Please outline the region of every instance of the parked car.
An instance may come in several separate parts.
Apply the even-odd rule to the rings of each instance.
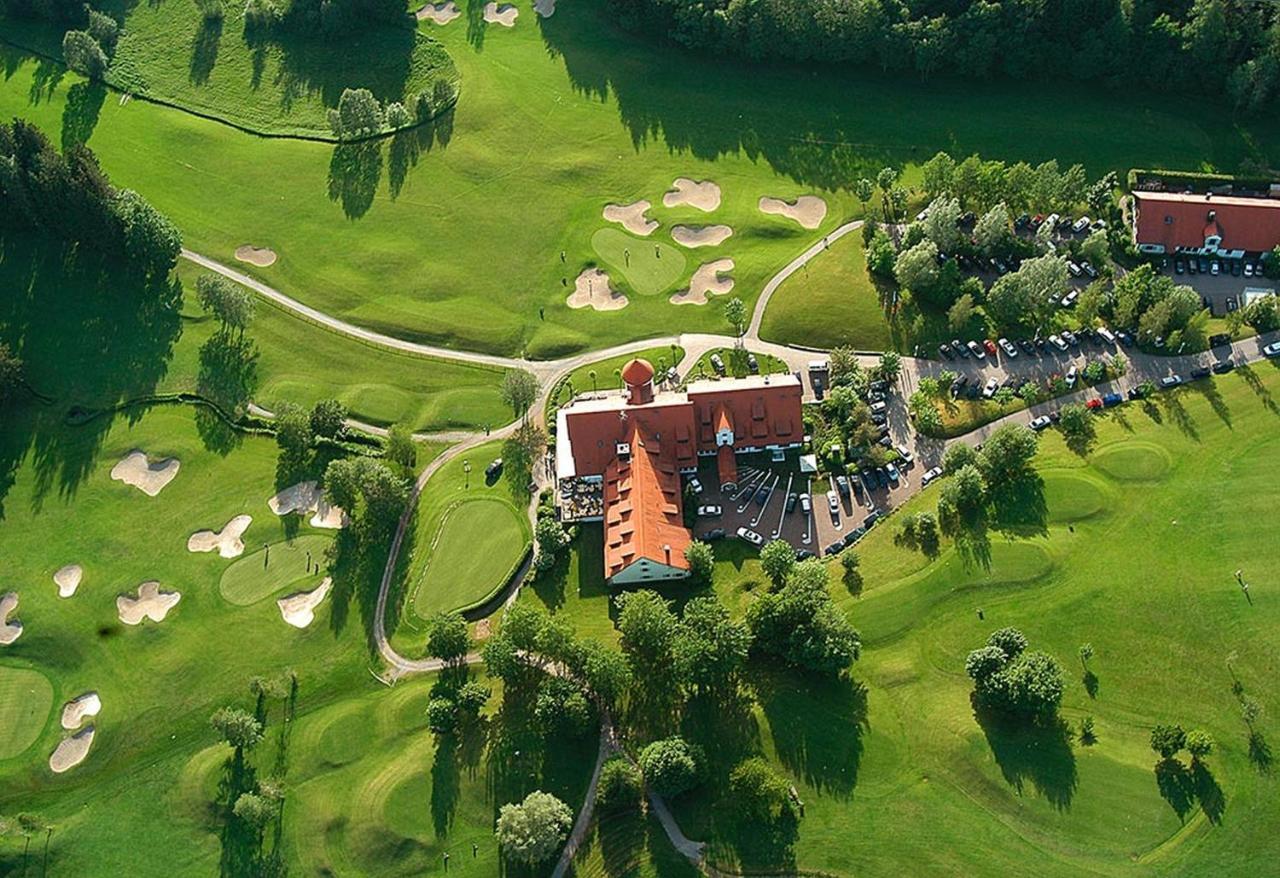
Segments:
[[[701,494],[703,491],[703,487],[700,481],[697,477],[690,477],[687,484],[689,488],[693,490],[695,494]]]
[[[1068,350],[1068,345],[1058,334],[1053,334],[1048,337],[1048,341],[1056,348],[1063,353]]]
[[[1103,340],[1106,344],[1113,346],[1116,344],[1117,339],[1115,334],[1107,327],[1103,326],[1098,329],[1097,332],[1098,337]]]
[[[1018,354],[1018,350],[1016,346],[1006,338],[1003,337],[998,340],[999,347],[1010,357],[1016,357]]]
[[[1190,275],[1196,275],[1199,271],[1199,262],[1194,258],[1187,259],[1187,270]]]
[[[836,476],[836,486],[838,491],[841,496],[846,497],[850,496],[849,480],[844,474]]]
[[[1210,267],[1210,272],[1212,276],[1216,276],[1220,274],[1220,265],[1219,261],[1215,259],[1211,262]]]
[[[1182,383],[1182,379],[1178,374],[1174,374],[1160,378],[1160,386],[1165,389],[1176,387]]]
[[[1068,261],[1067,267],[1072,277],[1080,277],[1082,273],[1081,267],[1075,261]]]
[[[914,456],[908,447],[904,444],[898,444],[896,449],[904,465],[908,467],[912,465],[914,460]]]
[[[982,396],[986,399],[991,399],[999,388],[999,382],[995,377],[991,377],[987,381],[982,390]]]
[[[971,354],[967,346],[958,339],[953,339],[950,344],[954,352],[962,358],[969,358]]]
[[[762,486],[756,490],[753,500],[762,508],[767,502],[771,494],[771,489],[766,486]]]
[[[1183,260],[1179,258],[1174,260],[1174,269],[1176,274],[1180,275],[1185,273],[1186,268],[1185,264]]]
[[[1208,378],[1211,374],[1211,369],[1207,366],[1201,366],[1192,369],[1189,374],[1191,380],[1198,380]]]
[[[793,492],[788,494],[786,501],[785,510],[788,514],[794,512],[798,501],[797,494]]]
[[[750,373],[755,374],[759,374],[759,364],[755,355],[749,352],[747,358],[747,363]]]
[[[986,359],[986,352],[983,346],[978,344],[976,341],[970,340],[966,345],[970,353],[977,359]]]
[[[809,493],[803,493],[799,495],[799,505],[802,514],[807,516],[811,514],[811,499]]]
[[[722,510],[721,506],[714,504],[706,504],[698,507],[697,514],[700,517],[718,517],[722,515]]]
[[[953,398],[958,398],[963,389],[968,382],[968,375],[960,374],[952,381],[950,390]]]
[[[864,528],[864,532],[872,528],[880,518],[880,513],[873,511],[863,520],[862,527]]]
[[[491,479],[496,478],[498,474],[500,474],[503,468],[503,458],[496,458],[487,465],[485,471],[486,478]]]
[[[890,483],[896,487],[900,482],[900,475],[896,465],[892,463],[888,463],[885,467],[886,474]]]
[[[744,526],[739,528],[736,533],[738,538],[758,548],[762,546],[764,542],[764,538],[758,533]]]
[[[1085,405],[1088,410],[1093,411],[1097,411],[1102,409],[1103,403],[1100,398],[1095,397],[1088,400]]]
[[[1243,266],[1243,275],[1246,277],[1252,277],[1254,273],[1253,270],[1253,264],[1250,262],[1245,262]]]
[[[1118,405],[1123,401],[1123,397],[1118,392],[1111,392],[1106,394],[1102,398],[1103,407],[1112,407]]]
[[[1079,338],[1069,330],[1063,329],[1060,334],[1062,339],[1067,342],[1071,347],[1079,347]]]
[[[825,547],[824,552],[824,556],[833,556],[839,553],[843,549],[843,545],[842,541],[838,540]]]
[[[1034,431],[1038,432],[1044,430],[1051,424],[1050,418],[1042,415],[1035,418],[1030,422],[1029,427]]]
[[[1060,304],[1062,308],[1070,309],[1075,306],[1079,297],[1079,292],[1076,290],[1071,290],[1065,295],[1063,297]]]
[[[1079,233],[1090,227],[1091,219],[1087,216],[1081,216],[1072,226],[1073,233]]]
[[[941,343],[938,347],[939,354],[947,360],[955,360],[955,355],[950,346],[946,343]]]
[[[921,485],[926,486],[938,478],[942,476],[943,472],[940,467],[933,467],[921,475]]]
[[[726,371],[723,359],[717,354],[712,354],[710,358],[710,364],[715,372],[720,375],[724,375]]]
[[[995,342],[990,339],[985,339],[982,344],[986,353],[995,356],[998,352]]]
[[[1118,330],[1115,333],[1116,338],[1123,347],[1132,348],[1134,345],[1133,337],[1128,331]]]
[[[1026,339],[1022,339],[1017,342],[1019,348],[1025,353],[1033,356],[1036,350],[1034,343],[1030,340]]]
[[[1072,365],[1068,370],[1064,378],[1068,388],[1074,388],[1075,385],[1078,379],[1078,371],[1076,366]]]
[[[1212,371],[1216,374],[1224,374],[1230,372],[1234,369],[1235,364],[1229,357],[1215,362],[1212,367]]]
[[[805,560],[811,559],[816,557],[815,553],[807,549],[802,548],[795,551],[795,558],[798,563]]]
[[[1268,358],[1275,358],[1280,357],[1280,341],[1266,345],[1262,350],[1263,355]]]
[[[726,532],[724,528],[714,528],[703,534],[702,539],[706,541],[715,541],[725,538]]]
[[[828,500],[829,510],[834,520],[839,517],[840,508],[839,499],[835,491],[828,491],[826,496]]]

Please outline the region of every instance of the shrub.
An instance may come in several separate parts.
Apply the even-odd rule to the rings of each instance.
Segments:
[[[108,60],[98,41],[88,31],[72,30],[65,33],[62,46],[64,58],[68,67],[74,71],[88,77],[99,78],[104,74],[108,66]]]
[[[119,27],[115,20],[109,16],[88,7],[88,25],[87,30],[90,36],[97,41],[106,54],[111,54],[114,50],[119,34]]]
[[[748,819],[759,821],[769,821],[790,807],[789,784],[785,779],[778,775],[765,759],[757,756],[746,759],[737,765],[730,774],[730,790],[733,801]]]
[[[413,119],[409,112],[401,102],[391,102],[386,108],[385,116],[387,125],[396,129],[407,127],[412,123]]]
[[[518,862],[533,865],[546,861],[556,852],[568,834],[573,821],[573,814],[567,805],[551,794],[534,790],[519,804],[507,803],[500,810],[496,828],[496,833],[500,846],[507,857]]]
[[[376,97],[367,89],[348,89],[344,90],[339,100],[338,107],[329,111],[329,119],[332,130],[341,139],[351,138],[376,133],[381,130],[384,120],[384,112]]]
[[[457,726],[458,708],[454,700],[443,697],[435,697],[430,699],[427,708],[427,715],[430,728],[437,733],[445,733],[453,731]]]
[[[699,782],[702,762],[701,750],[678,736],[668,738],[652,742],[641,751],[639,761],[644,777],[657,792],[669,796],[675,796],[690,789]]]
[[[1150,748],[1164,759],[1172,758],[1178,751],[1182,749],[1186,741],[1186,733],[1179,724],[1158,724],[1152,728],[1150,736]]]
[[[612,811],[633,810],[639,807],[643,792],[643,779],[639,768],[623,757],[615,756],[607,761],[602,768],[597,793],[597,802],[600,808]]]

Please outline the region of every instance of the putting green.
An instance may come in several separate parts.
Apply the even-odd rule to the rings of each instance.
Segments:
[[[655,295],[673,288],[684,275],[687,262],[685,255],[678,249],[665,243],[637,238],[616,229],[604,228],[593,233],[591,240],[592,248],[615,277],[620,274],[634,291],[642,295]]]
[[[421,618],[467,606],[483,599],[501,585],[518,560],[526,542],[521,520],[511,504],[496,498],[479,498],[464,501],[446,513],[414,598],[415,610]]]
[[[287,593],[314,587],[321,579],[320,573],[315,570],[316,564],[322,561],[333,538],[320,535],[303,535],[291,540],[272,544],[268,551],[261,550],[237,560],[224,571],[219,586],[222,596],[231,603],[242,606],[248,606],[278,593]],[[313,573],[307,574],[306,568],[308,552],[313,562]]]
[[[9,667],[0,667],[0,759],[7,759],[19,755],[32,745],[42,730],[49,715],[53,699],[53,690],[50,681],[40,672],[32,669]]]
[[[1091,463],[1098,469],[1115,479],[1127,481],[1154,481],[1163,477],[1170,468],[1170,459],[1167,451],[1154,444],[1134,442],[1121,442],[1101,448],[1093,457]]]
[[[1070,522],[1082,520],[1100,512],[1106,504],[1107,498],[1101,486],[1094,480],[1072,472],[1060,471],[1048,471],[1043,474],[1044,493],[1049,519],[1058,522]]]

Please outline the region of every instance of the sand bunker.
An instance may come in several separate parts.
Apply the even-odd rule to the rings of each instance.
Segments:
[[[74,595],[82,579],[83,573],[82,567],[77,564],[70,564],[61,568],[53,574],[53,579],[58,589],[59,598],[68,598]]]
[[[597,268],[591,268],[583,271],[575,281],[575,290],[567,299],[568,307],[576,309],[590,307],[598,311],[611,311],[626,307],[629,301],[626,296],[612,287],[607,273]]]
[[[18,608],[18,594],[11,592],[0,597],[0,645],[6,646],[16,641],[23,631],[22,623],[17,620],[10,621],[9,616]]]
[[[430,20],[439,25],[445,25],[462,15],[454,0],[448,0],[448,2],[433,4],[428,3],[416,12],[416,19],[421,20]]]
[[[672,228],[672,236],[676,243],[688,248],[694,248],[712,246],[717,246],[733,234],[733,230],[727,225],[716,225],[697,227],[693,226],[677,225]]]
[[[169,612],[181,599],[181,592],[161,592],[159,581],[149,581],[140,584],[137,598],[126,595],[117,596],[118,616],[123,623],[129,625],[139,625],[144,619],[149,618],[157,623],[163,621]]]
[[[721,204],[721,189],[716,183],[709,181],[697,181],[682,177],[676,179],[673,184],[674,188],[663,195],[663,204],[667,207],[690,206],[706,212],[715,211]]]
[[[331,577],[325,577],[318,587],[308,592],[299,592],[279,599],[277,603],[284,621],[291,626],[302,629],[308,627],[314,620],[314,610],[326,597],[332,585]]]
[[[534,7],[536,14],[544,18],[548,18],[555,14],[556,0],[535,0]]]
[[[277,254],[269,248],[260,248],[249,245],[243,245],[237,248],[234,255],[237,260],[261,267],[267,267],[273,264],[277,259]]]
[[[205,530],[194,533],[189,538],[187,546],[189,552],[205,552],[218,551],[222,558],[234,558],[242,554],[245,548],[241,537],[252,522],[252,517],[246,514],[234,516],[219,532]]]
[[[114,466],[110,474],[112,479],[122,481],[141,490],[149,496],[155,497],[177,474],[181,463],[175,458],[166,458],[152,464],[145,453],[139,450],[133,450]]]
[[[781,215],[796,222],[806,229],[816,229],[826,216],[827,208],[824,200],[816,196],[804,195],[799,197],[793,202],[788,202],[781,199],[765,196],[760,198],[758,204],[759,210],[767,214]]]
[[[267,501],[272,512],[278,515],[313,513],[310,522],[311,526],[319,528],[338,529],[345,527],[349,522],[347,515],[341,508],[330,505],[323,496],[323,492],[315,481],[305,481],[282,490]]]
[[[483,18],[485,22],[499,24],[506,27],[513,27],[519,11],[513,4],[499,4],[495,2],[488,2],[483,9]]]
[[[603,218],[607,221],[621,224],[628,232],[640,236],[648,236],[659,227],[659,222],[648,219],[643,215],[653,206],[646,200],[640,200],[629,204],[609,204],[604,207],[602,212]]]
[[[85,718],[97,716],[101,709],[101,699],[95,691],[90,691],[68,702],[64,706],[61,718],[62,727],[67,730],[77,729],[82,725]]]
[[[95,736],[95,727],[91,725],[61,741],[50,757],[49,766],[54,773],[63,773],[80,764],[87,756]]]
[[[735,266],[733,260],[725,258],[701,265],[693,274],[689,288],[673,294],[668,301],[674,304],[686,304],[705,305],[708,301],[708,295],[724,295],[734,287],[734,279],[727,277],[720,277],[723,273],[733,270]]]

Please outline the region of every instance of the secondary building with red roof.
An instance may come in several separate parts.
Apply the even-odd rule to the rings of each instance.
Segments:
[[[1134,196],[1134,239],[1139,250],[1146,253],[1165,254],[1186,251],[1207,255],[1232,255],[1238,257],[1247,252],[1266,252],[1280,244],[1280,199],[1223,195],[1135,191]]]
[[[696,473],[701,458],[714,458],[722,489],[737,485],[737,454],[771,451],[777,453],[802,446],[802,381],[792,374],[693,382],[682,391],[656,392],[652,365],[639,359],[628,362],[621,372],[625,390],[575,399],[557,414],[556,471],[563,517],[572,521],[603,521],[605,577],[614,585],[683,578],[690,573],[684,554],[693,537],[683,522],[682,475]]]

